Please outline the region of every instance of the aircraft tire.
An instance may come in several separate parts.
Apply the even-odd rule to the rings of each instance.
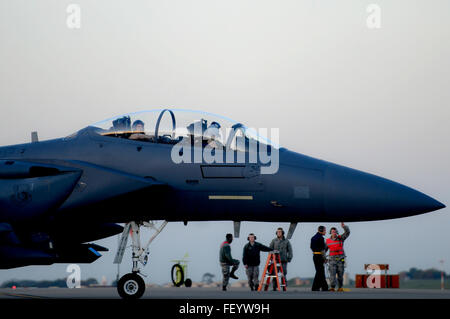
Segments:
[[[175,264],[174,266],[173,264],[171,271],[171,275],[172,281],[175,287],[180,287],[184,282],[184,274],[183,269],[180,264]]]
[[[186,279],[184,283],[186,288],[187,286],[188,288],[192,286],[192,280],[188,278],[189,279]]]
[[[141,276],[135,273],[128,273],[120,278],[117,284],[117,289],[120,296],[124,299],[139,299],[144,294],[145,290],[145,283]]]

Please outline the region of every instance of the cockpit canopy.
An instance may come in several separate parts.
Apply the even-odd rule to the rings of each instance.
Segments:
[[[260,135],[256,129],[251,129],[240,123],[225,117],[210,113],[198,111],[178,109],[159,109],[125,114],[95,123],[92,126],[97,134],[114,138],[120,138],[153,143],[175,144],[186,138],[202,139],[204,145],[213,142],[226,148],[236,149],[240,149],[242,145],[247,145],[250,140],[277,147],[264,136]]]

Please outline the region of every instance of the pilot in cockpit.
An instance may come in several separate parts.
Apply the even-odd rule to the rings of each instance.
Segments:
[[[134,140],[149,140],[150,138],[150,136],[145,134],[144,123],[144,122],[140,120],[137,120],[133,122],[132,127],[132,133],[129,138],[129,139]]]
[[[221,135],[220,131],[221,125],[217,122],[213,121],[206,130],[203,134],[209,145],[214,148],[218,148],[223,147],[223,145],[221,141]]]

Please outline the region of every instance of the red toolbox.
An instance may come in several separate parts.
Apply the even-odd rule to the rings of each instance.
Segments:
[[[355,280],[355,288],[369,288],[368,284],[369,282],[370,288],[399,288],[399,275],[375,275],[361,274],[357,274]],[[368,283],[367,281],[370,276],[371,276]]]

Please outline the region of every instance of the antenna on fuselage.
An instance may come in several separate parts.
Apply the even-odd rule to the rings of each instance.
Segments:
[[[31,142],[34,143],[38,142],[39,141],[38,139],[38,135],[37,131],[33,131],[32,133],[31,131]]]
[[[240,221],[235,221],[233,222],[234,230],[234,236],[235,238],[239,238],[240,231],[240,227],[241,223]]]
[[[291,239],[297,226],[297,222],[291,222],[290,225],[287,236],[287,239]]]

